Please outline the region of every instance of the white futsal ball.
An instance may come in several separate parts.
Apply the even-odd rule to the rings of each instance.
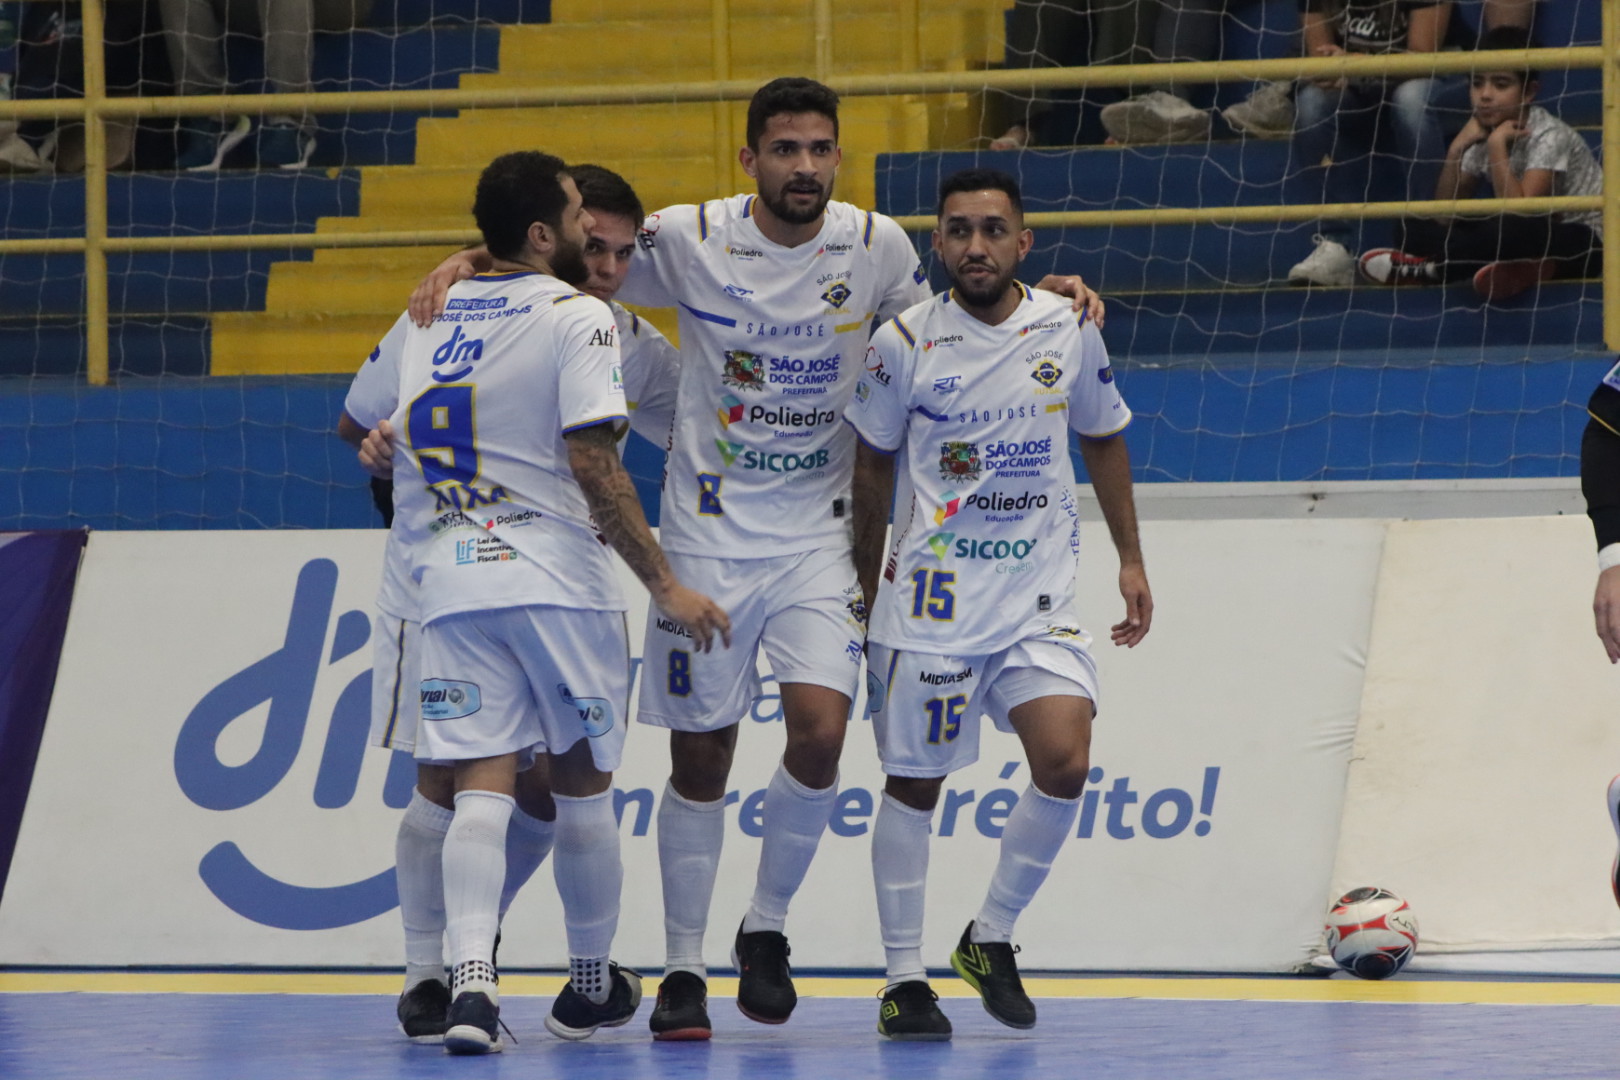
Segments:
[[[1418,943],[1418,923],[1408,903],[1384,888],[1362,887],[1350,891],[1336,901],[1328,914],[1326,926],[1327,948],[1334,961],[1345,970],[1361,978],[1376,980],[1387,978],[1401,970],[1415,954]]]

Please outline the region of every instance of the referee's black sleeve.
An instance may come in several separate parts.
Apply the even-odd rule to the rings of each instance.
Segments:
[[[382,518],[384,527],[391,527],[394,515],[393,492],[393,484],[391,480],[372,477],[370,481],[370,488],[374,504]]]
[[[1620,541],[1620,391],[1601,383],[1591,396],[1588,405],[1589,418],[1582,440],[1580,470],[1582,489],[1587,505],[1587,513],[1593,524],[1599,549]]]

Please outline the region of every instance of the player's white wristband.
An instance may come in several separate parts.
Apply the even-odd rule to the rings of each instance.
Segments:
[[[1620,566],[1620,542],[1605,545],[1598,553],[1598,564],[1600,573],[1616,566]]]

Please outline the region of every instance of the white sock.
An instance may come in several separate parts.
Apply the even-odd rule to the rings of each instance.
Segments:
[[[742,928],[744,932],[783,931],[789,904],[805,876],[834,807],[838,783],[821,790],[810,789],[792,777],[780,764],[767,789],[763,806],[764,832],[755,892]]]
[[[535,818],[515,808],[509,823],[505,842],[506,872],[500,899],[499,913],[502,920],[516,895],[532,876],[552,850],[555,832],[555,823]]]
[[[703,943],[724,837],[724,799],[704,803],[684,798],[668,783],[658,809],[657,838],[663,897],[666,944],[665,975],[684,970],[706,980]]]
[[[427,980],[445,980],[444,948],[445,917],[442,854],[445,836],[453,818],[453,812],[434,804],[415,790],[402,818],[396,838],[396,880],[405,939],[405,992]]]
[[[922,945],[932,812],[915,809],[884,792],[873,827],[871,854],[882,941],[885,950],[888,985],[927,978],[922,956]]]
[[[581,799],[554,794],[557,810],[554,875],[564,911],[569,957],[585,960],[608,957],[618,921],[623,873],[620,855],[620,838],[610,790]],[[575,985],[575,989],[600,1005],[607,997],[605,977],[600,998]]]
[[[1001,841],[1000,855],[984,904],[974,922],[970,940],[980,943],[1011,941],[1015,922],[1046,878],[1054,860],[1076,819],[1080,799],[1060,800],[1042,793],[1032,783],[1024,791],[1007,820]]]
[[[606,1002],[611,992],[609,957],[584,958],[570,957],[570,983],[575,991],[596,1004],[602,1004]]]
[[[455,813],[442,846],[447,939],[453,979],[452,993],[474,989],[486,992],[495,1000],[495,988],[490,964],[498,921],[498,908],[501,886],[505,873],[505,837],[515,802],[511,796],[483,790],[465,790],[455,794]]]

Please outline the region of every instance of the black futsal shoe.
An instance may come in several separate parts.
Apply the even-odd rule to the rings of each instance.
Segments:
[[[676,971],[664,976],[659,989],[656,1004],[650,1018],[650,1025],[655,1041],[695,1041],[711,1039],[712,1027],[706,1008],[706,982],[690,971]]]
[[[414,1043],[441,1045],[447,1026],[447,1015],[450,1005],[450,993],[444,981],[430,979],[418,983],[400,996],[396,1008],[399,1030]]]
[[[611,988],[607,1001],[599,1005],[575,990],[570,981],[555,1000],[550,1013],[544,1021],[546,1028],[557,1037],[572,1041],[586,1040],[600,1028],[622,1026],[632,1018],[642,999],[642,983],[639,974],[629,969],[620,968],[616,963],[609,963],[609,975]]]
[[[783,933],[773,931],[743,932],[740,926],[733,949],[732,960],[739,973],[737,1004],[740,1011],[751,1020],[767,1024],[782,1024],[789,1019],[797,1003],[797,995],[792,981],[789,961],[790,949]]]
[[[449,1007],[443,1039],[445,1050],[451,1054],[464,1055],[485,1054],[499,1052],[504,1048],[500,1038],[499,1009],[484,992],[477,991],[463,991]]]
[[[1019,1029],[1030,1029],[1036,1025],[1036,1008],[1023,989],[1015,958],[1016,948],[1008,943],[976,943],[971,940],[972,923],[970,921],[950,959],[952,968],[980,994],[986,1011],[1002,1024]]]
[[[878,1030],[881,1035],[896,1041],[949,1041],[952,1036],[952,1026],[949,1020],[937,1006],[938,996],[925,981],[911,980],[887,988],[882,994]]]

